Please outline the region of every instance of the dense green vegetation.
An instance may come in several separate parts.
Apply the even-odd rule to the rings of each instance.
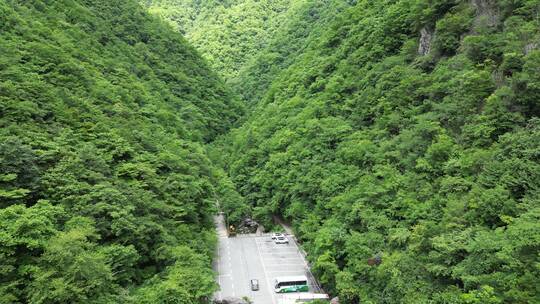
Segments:
[[[345,9],[350,6],[349,2],[341,0],[328,0],[326,1],[296,1],[296,5],[291,8],[281,24],[273,33],[267,44],[262,48],[257,48],[257,53],[248,60],[240,69],[237,77],[229,80],[232,90],[238,94],[247,103],[249,108],[258,103],[266,93],[273,80],[280,72],[289,67],[313,40],[317,39],[324,31],[327,25]]]
[[[204,143],[225,132],[242,113],[241,107],[224,85],[180,35],[148,13],[134,1],[71,0],[57,1],[0,1],[0,196],[0,303],[204,303],[217,287],[210,265],[216,239],[212,221],[216,198],[234,194],[223,174],[211,164],[204,150]]]
[[[342,13],[328,13],[331,21],[308,29],[302,39],[284,39],[285,64],[259,54],[259,71],[239,75],[249,83],[257,83],[266,77],[261,88],[270,88],[254,95],[255,106],[245,124],[220,141],[217,151],[229,150],[221,161],[244,197],[254,216],[268,225],[272,214],[279,214],[292,222],[309,255],[314,271],[329,292],[340,296],[345,303],[534,303],[540,302],[540,184],[540,18],[540,0],[492,1],[448,1],[428,0],[406,1],[370,1],[364,0]]]
[[[310,41],[317,38],[331,21],[345,8],[350,6],[354,1],[333,0],[319,1],[296,0],[292,1],[272,0],[259,1],[251,0],[208,1],[186,0],[139,0],[152,13],[168,21],[192,43],[210,63],[213,69],[221,75],[238,95],[249,104],[255,104],[260,100],[277,74],[292,63]]]
[[[124,0],[0,1],[0,238],[0,303],[206,303],[216,287],[210,265],[216,239],[211,219],[218,203],[233,222],[249,214],[270,228],[272,216],[278,215],[292,222],[317,276],[330,294],[340,296],[341,303],[540,303],[540,95],[540,0],[394,0],[380,1],[358,0],[291,1],[275,0]],[[248,114],[244,115],[241,100],[247,102]]]
[[[151,13],[158,15],[167,20],[189,40],[202,54],[209,62],[212,67],[227,81],[237,78],[239,71],[260,49],[266,46],[276,30],[296,8],[307,0],[298,0],[294,1],[286,0],[212,0],[208,1],[192,0],[138,0],[149,9]]]

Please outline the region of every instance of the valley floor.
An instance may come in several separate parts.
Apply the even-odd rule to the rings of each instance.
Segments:
[[[228,297],[241,297],[246,296],[250,298],[254,304],[281,304],[284,296],[273,291],[273,281],[275,277],[284,276],[306,275],[310,280],[310,292],[318,291],[304,258],[297,245],[289,235],[290,244],[275,244],[272,240],[270,234],[259,234],[241,235],[228,239],[223,218],[220,216],[215,218],[219,236],[219,247],[214,265],[214,269],[218,272],[218,282],[221,288],[215,295],[216,300]],[[252,291],[250,285],[250,279],[258,279],[261,290]]]

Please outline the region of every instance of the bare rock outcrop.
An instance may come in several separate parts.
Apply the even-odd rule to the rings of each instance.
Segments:
[[[258,229],[259,225],[257,222],[252,219],[248,218],[246,218],[239,224],[238,229],[238,233],[244,234],[255,233],[256,233],[257,229]]]
[[[526,45],[524,49],[524,53],[527,55],[528,54],[532,51],[536,49],[538,49],[539,45],[539,43],[530,43]]]
[[[432,45],[435,35],[434,29],[429,27],[425,27],[421,29],[420,34],[420,39],[419,43],[418,54],[422,56],[428,55],[431,51]]]
[[[475,8],[476,12],[475,25],[483,24],[489,27],[497,26],[500,21],[500,12],[496,0],[471,0],[471,5]]]
[[[213,304],[250,304],[245,300],[240,298],[228,297],[221,300],[214,300]]]

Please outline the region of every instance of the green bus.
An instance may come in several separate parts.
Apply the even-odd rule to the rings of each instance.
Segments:
[[[297,292],[305,292],[309,291],[307,276],[289,276],[287,277],[279,277],[275,278],[274,283],[275,293]]]

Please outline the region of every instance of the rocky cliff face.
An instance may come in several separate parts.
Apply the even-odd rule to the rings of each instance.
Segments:
[[[229,298],[227,298],[220,300],[216,300],[215,299],[214,304],[246,304],[250,303],[245,300],[240,298],[227,297]]]
[[[430,27],[425,27],[421,29],[420,34],[420,38],[418,52],[419,55],[424,56],[430,53],[432,47],[432,43],[434,39],[435,35],[435,34],[434,30]]]
[[[496,1],[492,0],[471,0],[471,5],[475,8],[477,16],[475,22],[477,26],[482,24],[491,27],[496,26],[500,21],[500,12]]]
[[[529,54],[532,51],[538,48],[539,44],[538,42],[534,43],[530,43],[525,46],[524,50],[525,54]]]

